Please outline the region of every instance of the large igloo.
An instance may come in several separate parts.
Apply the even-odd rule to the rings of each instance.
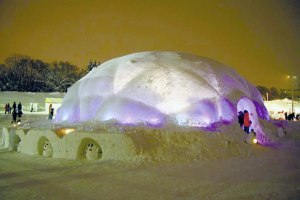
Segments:
[[[263,103],[262,97],[256,88],[230,68],[216,61],[206,58],[188,54],[173,52],[142,52],[128,55],[110,60],[96,67],[85,76],[78,81],[70,88],[65,96],[61,108],[57,111],[56,122],[69,122],[73,123],[89,121],[100,121],[115,120],[123,124],[130,124],[163,125],[166,121],[170,120],[180,125],[188,126],[209,127],[217,123],[237,123],[237,112],[241,110],[249,110],[252,122],[252,126],[257,132],[261,131],[258,118],[269,119],[269,115]]]

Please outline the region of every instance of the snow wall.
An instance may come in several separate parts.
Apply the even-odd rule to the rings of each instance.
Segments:
[[[61,108],[57,111],[56,123],[77,123],[91,121],[102,121],[115,120],[124,125],[133,125],[144,124],[148,126],[163,127],[169,120],[180,126],[204,127],[212,130],[216,123],[228,124],[237,123],[237,111],[249,110],[252,127],[256,132],[259,142],[263,144],[267,142],[264,132],[260,124],[260,119],[269,120],[269,116],[259,92],[256,88],[230,68],[214,60],[202,57],[187,54],[172,52],[141,52],[113,59],[102,64],[95,68],[71,87],[65,96]]]
[[[60,158],[87,160],[132,160],[135,155],[135,149],[132,142],[127,135],[110,133],[111,134],[84,132],[77,131],[64,136],[60,135],[58,130],[35,129],[25,130],[27,129],[6,128],[2,128],[2,132],[1,137],[2,147],[11,151],[16,151],[30,155],[38,155],[47,157]]]
[[[159,129],[145,129],[141,127],[130,127],[122,129],[122,133],[117,131],[112,133],[107,133],[106,130],[98,132],[75,131],[63,136],[58,133],[62,130],[33,129],[2,128],[0,136],[1,146],[9,150],[31,155],[53,158],[60,158],[84,160],[110,160],[133,161],[151,162],[172,161],[189,161],[226,158],[235,157],[247,157],[267,149],[259,145],[249,145],[244,142],[246,135],[240,128],[238,124],[231,124],[233,125],[223,126],[221,132],[202,132],[193,128],[186,128],[182,127],[176,130],[170,131]],[[266,126],[272,129],[274,126],[269,124]]]

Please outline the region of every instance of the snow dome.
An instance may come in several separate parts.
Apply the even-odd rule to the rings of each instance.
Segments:
[[[253,123],[252,126],[258,129],[260,128],[258,118],[269,119],[267,111],[263,104],[261,96],[257,89],[239,75],[232,69],[216,61],[206,58],[182,53],[170,52],[142,52],[128,55],[110,60],[98,66],[91,71],[84,77],[75,83],[68,91],[63,100],[63,104],[57,113],[56,122],[70,122],[72,123],[90,121],[100,121],[115,120],[123,124],[142,124],[159,126],[170,120],[180,125],[202,127],[210,127],[216,123],[237,123],[237,112],[241,110],[246,110],[250,111],[250,117]]]

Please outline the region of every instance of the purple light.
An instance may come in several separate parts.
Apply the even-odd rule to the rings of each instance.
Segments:
[[[263,104],[262,99],[257,89],[231,69],[222,64],[207,58],[172,52],[144,52],[129,55],[111,60],[94,69],[70,88],[63,101],[63,105],[58,111],[55,122],[77,122],[114,120],[123,125],[144,125],[152,127],[162,127],[170,119],[182,126],[189,126],[206,128],[211,131],[217,130],[220,125],[224,124],[237,123],[237,112],[241,110],[248,110],[252,115],[252,126],[258,134],[258,140],[261,144],[266,140],[258,119],[269,119],[268,113]]]

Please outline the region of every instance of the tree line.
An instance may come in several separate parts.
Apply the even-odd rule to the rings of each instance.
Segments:
[[[66,92],[68,87],[69,87],[82,77],[87,74],[89,69],[81,69],[75,65],[68,62],[63,62],[63,61],[48,63],[38,59],[34,59],[28,56],[13,54],[5,59],[4,64],[0,64],[0,91],[40,92]]]
[[[256,87],[262,96],[264,100],[269,100],[282,99],[287,98],[292,99],[292,92],[290,88],[289,90],[279,89],[279,90],[276,88],[275,87],[267,88],[263,86],[258,86]],[[299,99],[299,97],[298,93],[299,89],[298,90],[296,85],[295,87],[294,92],[294,98],[295,100]]]

